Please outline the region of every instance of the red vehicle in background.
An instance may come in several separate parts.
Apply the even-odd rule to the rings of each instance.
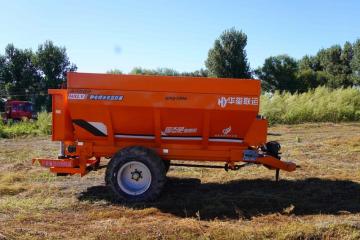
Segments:
[[[11,119],[15,121],[19,121],[23,119],[36,119],[36,115],[34,112],[32,103],[27,101],[9,100],[5,102],[5,111],[2,115],[2,119],[5,123],[9,120]]]

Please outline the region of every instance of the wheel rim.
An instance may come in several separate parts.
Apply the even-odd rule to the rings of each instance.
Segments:
[[[152,180],[151,173],[148,167],[144,164],[140,162],[136,161],[130,161],[122,166],[119,170],[117,176],[117,181],[119,186],[121,190],[127,194],[134,196],[139,195],[145,192],[149,189]]]

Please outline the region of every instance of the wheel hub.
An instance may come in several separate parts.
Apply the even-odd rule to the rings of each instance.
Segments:
[[[141,174],[142,174],[142,171],[138,171],[138,169],[135,169],[135,171],[131,172],[131,178],[136,181],[138,181],[142,178],[143,178]]]
[[[150,170],[144,163],[135,160],[126,163],[118,170],[117,177],[117,181],[119,186],[121,190],[127,194],[134,196],[144,193],[148,190],[152,182],[152,178]]]

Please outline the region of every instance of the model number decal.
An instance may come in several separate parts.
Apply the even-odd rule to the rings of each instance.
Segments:
[[[197,128],[193,128],[179,127],[166,127],[164,131],[162,131],[162,135],[172,134],[181,133],[195,133],[197,132]]]
[[[252,105],[257,106],[259,103],[259,101],[257,97],[219,97],[218,100],[218,105],[223,108],[224,108],[228,105]]]

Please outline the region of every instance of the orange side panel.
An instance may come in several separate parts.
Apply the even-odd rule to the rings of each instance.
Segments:
[[[249,127],[245,137],[245,142],[250,146],[259,146],[267,142],[267,127],[268,125],[267,120],[263,119],[257,119],[253,121],[250,127]]]

